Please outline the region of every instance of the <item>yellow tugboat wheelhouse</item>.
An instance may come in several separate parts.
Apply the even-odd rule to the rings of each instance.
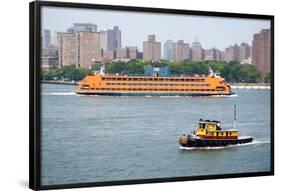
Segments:
[[[253,141],[253,137],[247,136],[239,136],[238,130],[236,129],[227,129],[225,130],[221,128],[221,124],[219,121],[215,121],[205,120],[200,119],[198,123],[198,127],[197,131],[194,131],[190,134],[186,135],[184,134],[179,137],[179,144],[183,146],[184,147],[208,147],[225,146],[230,145],[243,144],[248,143]]]
[[[101,68],[101,71],[86,76],[78,85],[76,89],[77,94],[95,95],[118,96],[199,96],[222,95],[229,95],[233,94],[230,86],[228,82],[210,69],[210,74],[207,76],[187,76],[173,77],[151,76],[138,76],[116,75],[104,74],[104,68]]]

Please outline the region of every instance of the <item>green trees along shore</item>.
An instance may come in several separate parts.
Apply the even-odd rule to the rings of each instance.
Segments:
[[[234,83],[247,83],[270,82],[270,75],[260,71],[253,65],[246,64],[242,65],[237,62],[233,61],[227,63],[220,61],[210,61],[194,62],[188,61],[174,62],[164,61],[156,62],[152,62],[140,60],[131,60],[128,62],[124,62],[120,61],[115,63],[105,64],[105,73],[111,74],[128,75],[144,75],[144,67],[165,67],[170,68],[173,76],[188,75],[208,75],[209,71],[209,67],[211,67],[215,73],[218,73],[228,81]],[[46,69],[41,71],[41,80],[57,80],[61,79],[78,81],[84,78],[88,74],[92,72],[100,69],[100,65],[93,65],[91,69],[81,68],[77,68],[73,65],[74,66],[67,66],[60,68],[51,68],[47,70]]]

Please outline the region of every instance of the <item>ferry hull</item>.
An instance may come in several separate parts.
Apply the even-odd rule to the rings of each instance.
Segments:
[[[181,144],[183,147],[216,147],[232,145],[244,144],[249,143],[253,141],[253,138],[251,137],[244,137],[246,138],[241,138],[230,140],[232,139],[222,139],[216,140],[200,139],[196,139],[198,138],[192,139],[188,138],[186,142],[187,143]]]
[[[186,93],[182,94],[176,93],[117,93],[99,92],[76,92],[77,94],[86,95],[92,95],[109,96],[141,96],[139,97],[146,96],[184,96],[201,96],[227,96],[232,95],[235,93],[223,94],[209,94],[191,93]]]

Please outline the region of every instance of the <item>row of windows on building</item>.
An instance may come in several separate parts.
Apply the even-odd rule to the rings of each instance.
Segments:
[[[140,83],[135,83],[137,84],[133,83],[106,83],[106,85],[122,85],[137,86],[210,86],[210,84],[158,84],[142,83],[144,84]]]
[[[179,79],[181,78],[110,78],[102,77],[101,80],[104,81],[158,81],[175,82],[203,82],[206,80],[204,79],[199,79],[185,78]]]
[[[92,90],[99,90],[116,91],[123,91],[121,90],[126,91],[183,91],[181,92],[190,91],[202,92],[211,91],[215,91],[215,89],[166,89],[168,88],[164,89],[148,88],[89,88]],[[84,88],[87,89],[88,91],[88,88]]]

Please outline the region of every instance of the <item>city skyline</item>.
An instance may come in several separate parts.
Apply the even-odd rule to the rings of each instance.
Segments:
[[[176,42],[179,40],[184,40],[184,42],[190,44],[198,39],[204,49],[209,49],[213,47],[223,50],[233,44],[239,44],[243,42],[250,44],[252,44],[252,38],[254,34],[264,28],[270,28],[270,22],[266,20],[228,18],[224,18],[205,16],[173,15],[169,14],[143,13],[119,11],[112,11],[90,10],[71,8],[60,8],[44,7],[43,10],[42,25],[42,29],[48,29],[54,32],[64,32],[75,23],[91,23],[97,25],[97,31],[106,30],[118,26],[122,32],[122,47],[131,46],[137,46],[140,51],[142,51],[142,42],[146,39],[148,34],[155,34],[157,37],[157,41],[164,43],[167,39]]]

